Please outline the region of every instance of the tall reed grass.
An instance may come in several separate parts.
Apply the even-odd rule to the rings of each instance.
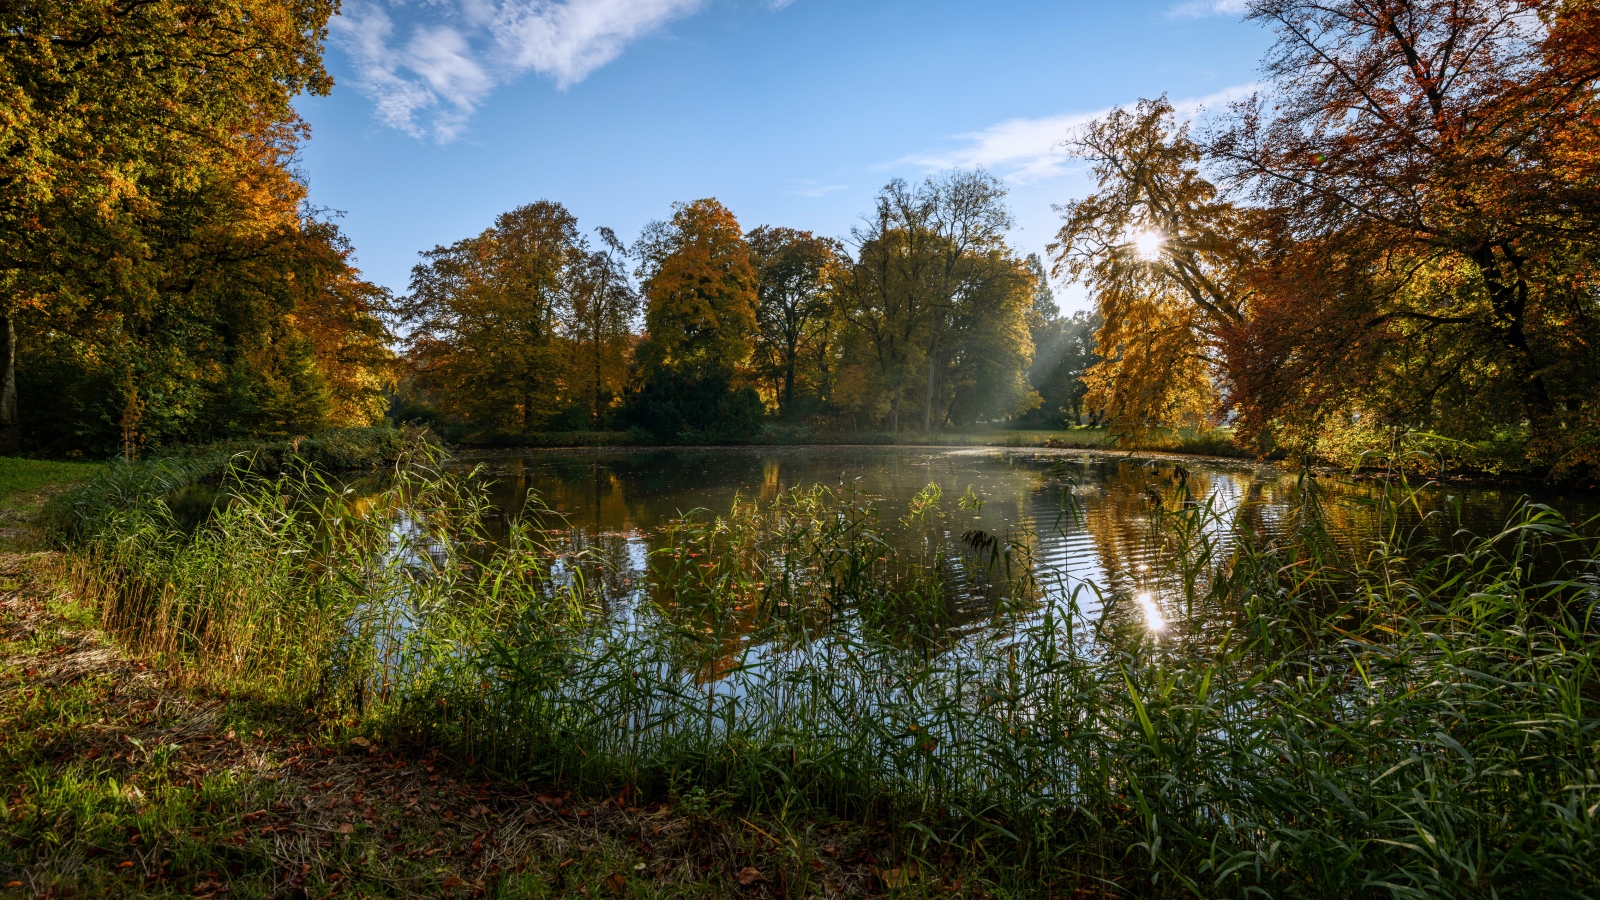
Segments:
[[[912,860],[967,860],[1018,893],[1046,893],[1054,879],[1100,878],[1133,894],[1434,897],[1595,896],[1600,879],[1600,686],[1595,543],[1551,509],[1525,505],[1499,534],[1469,538],[1419,522],[1407,488],[1384,493],[1360,536],[1332,534],[1313,480],[1306,480],[1296,529],[1269,541],[1179,483],[1163,491],[1147,539],[1163,547],[1159,630],[1133,597],[1068,583],[1032,559],[1028,542],[969,533],[959,554],[938,538],[952,527],[935,488],[923,493],[905,518],[886,522],[869,498],[818,486],[766,504],[739,503],[725,515],[692,514],[663,535],[646,583],[622,604],[599,591],[605,559],[546,510],[502,522],[472,474],[450,474],[425,455],[402,463],[386,492],[366,498],[307,474],[271,479],[235,472],[225,502],[199,530],[182,529],[159,498],[122,508],[79,537],[69,575],[115,633],[198,679],[322,705],[373,729],[440,747],[506,773],[586,789],[684,795],[698,789],[768,815],[803,818],[819,811],[886,821]],[[961,614],[959,599],[979,595],[990,607],[982,625]]]

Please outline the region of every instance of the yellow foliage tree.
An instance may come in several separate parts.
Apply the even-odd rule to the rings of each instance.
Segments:
[[[713,198],[678,205],[670,223],[653,223],[641,240],[643,263],[640,273],[647,302],[646,315],[647,350],[641,349],[646,365],[682,375],[713,372],[741,373],[752,356],[757,325],[757,277],[749,246],[734,214]]]

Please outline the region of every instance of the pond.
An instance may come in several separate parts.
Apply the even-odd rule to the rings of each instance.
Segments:
[[[1163,547],[1148,525],[1158,508],[1170,507],[1180,481],[1192,497],[1211,504],[1207,526],[1218,550],[1225,553],[1242,525],[1269,541],[1292,528],[1301,489],[1297,475],[1275,465],[1216,459],[1126,456],[1086,451],[853,447],[539,451],[473,457],[457,464],[481,469],[496,505],[509,516],[520,513],[530,493],[559,514],[607,564],[607,600],[622,603],[644,583],[650,552],[663,546],[663,527],[689,513],[726,514],[736,501],[770,503],[788,490],[821,483],[871,499],[891,527],[930,484],[942,489],[943,536],[961,621],[982,620],[988,608],[981,590],[960,596],[964,572],[974,569],[972,548],[963,538],[977,531],[1026,547],[1046,598],[1060,602],[1076,593],[1080,613],[1093,617],[1108,594],[1142,598],[1148,616],[1157,616],[1173,587],[1162,563]],[[1428,526],[1447,537],[1459,525],[1473,534],[1495,533],[1525,497],[1515,489],[1445,487],[1433,488],[1420,497],[1422,510],[1440,513]],[[1332,522],[1348,538],[1371,526],[1370,501],[1377,489],[1370,483],[1325,477],[1319,481]],[[1549,504],[1579,523],[1600,512],[1600,504],[1591,493],[1544,491],[1527,499]]]

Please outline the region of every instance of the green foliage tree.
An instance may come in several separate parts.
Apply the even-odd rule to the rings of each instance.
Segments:
[[[795,412],[797,379],[813,379],[827,376],[830,352],[836,349],[834,306],[831,287],[843,248],[839,242],[794,229],[762,226],[747,234],[757,278],[757,337],[754,357],[758,373],[770,384],[777,399],[780,417],[791,418]]]
[[[591,251],[584,245],[570,273],[571,299],[567,330],[576,345],[576,365],[591,376],[589,382],[593,404],[591,426],[597,430],[603,427],[610,402],[624,387],[628,356],[631,350],[632,326],[640,308],[640,300],[630,281],[624,264],[629,254],[610,228],[600,228],[600,248]]]
[[[1097,315],[1090,312],[1079,312],[1070,317],[1062,317],[1042,261],[1037,255],[1030,254],[1026,261],[1033,286],[1032,304],[1026,319],[1036,353],[1027,373],[1028,382],[1040,398],[1040,405],[1019,419],[1029,425],[1054,428],[1070,422],[1075,425],[1083,425],[1084,399],[1088,389],[1084,378],[1088,369],[1100,360],[1094,353],[1095,337],[1101,323]]]
[[[1012,346],[1017,378],[1009,367],[996,384],[1004,384],[989,415],[998,419],[1027,408],[1034,400],[1028,392],[1012,392],[1033,354],[1026,328],[1009,327],[1026,317],[1026,272],[1006,247],[1003,237],[1011,222],[1000,183],[982,172],[957,172],[913,187],[904,181],[893,181],[880,192],[872,218],[854,232],[858,256],[838,280],[843,315],[860,336],[853,342],[869,360],[875,381],[886,396],[889,430],[899,431],[901,402],[920,386],[924,431],[940,427],[952,400],[950,376],[965,362],[970,373],[977,358],[996,362],[998,347]],[[967,330],[986,320],[1008,335],[990,344],[990,352],[974,355],[962,339],[995,336]]]

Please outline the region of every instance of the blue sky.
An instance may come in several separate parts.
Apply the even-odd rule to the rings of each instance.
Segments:
[[[299,108],[315,129],[301,160],[314,204],[338,210],[369,278],[403,292],[418,251],[480,232],[502,211],[540,198],[563,202],[587,230],[605,224],[629,241],[651,219],[666,218],[673,201],[715,196],[731,208],[746,228],[778,224],[845,238],[885,181],[981,165],[1006,181],[1018,225],[1012,240],[1021,252],[1041,252],[1058,225],[1052,206],[1087,192],[1083,171],[1059,146],[1072,126],[1103,110],[1164,93],[1189,108],[1248,92],[1271,34],[1240,19],[1241,0],[990,0],[980,3],[945,0],[345,0],[343,16],[334,21],[327,62],[338,83],[331,97],[304,99]],[[1068,291],[1063,306],[1082,306],[1081,291]]]

